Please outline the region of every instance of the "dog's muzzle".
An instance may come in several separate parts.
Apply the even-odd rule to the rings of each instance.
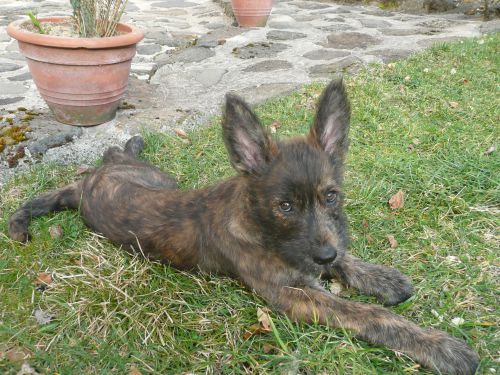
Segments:
[[[337,256],[337,252],[335,248],[329,245],[325,245],[317,249],[315,253],[312,258],[313,258],[314,262],[318,264],[323,265],[330,263],[331,263],[335,260]]]

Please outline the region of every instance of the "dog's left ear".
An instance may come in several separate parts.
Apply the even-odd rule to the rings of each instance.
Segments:
[[[315,119],[313,124],[310,129],[309,140],[314,144],[324,150],[329,156],[334,165],[342,168],[348,148],[348,138],[350,119],[350,106],[342,79],[340,79],[330,83],[324,91],[320,99]]]
[[[240,98],[233,94],[227,94],[224,117],[222,122],[224,142],[228,151],[232,166],[239,172],[244,174],[257,175],[261,173],[271,158],[271,147],[272,141],[257,117],[247,104]]]

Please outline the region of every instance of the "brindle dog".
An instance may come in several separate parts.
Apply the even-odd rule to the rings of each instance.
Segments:
[[[336,279],[367,294],[376,296],[388,306],[399,303],[411,297],[412,287],[408,278],[395,269],[367,263],[347,253],[348,241],[347,222],[343,210],[342,180],[345,156],[347,152],[350,108],[342,81],[334,81],[324,91],[308,136],[282,142],[271,138],[247,104],[235,95],[227,95],[223,125],[223,135],[232,165],[238,175],[214,186],[192,191],[179,191],[174,179],[157,168],[136,159],[143,147],[143,139],[135,136],[127,142],[125,149],[111,148],[104,154],[104,164],[82,180],[52,192],[46,193],[24,205],[11,217],[9,231],[12,239],[22,242],[28,241],[28,224],[33,217],[68,208],[79,209],[87,225],[116,243],[178,268],[220,273],[236,278],[265,298],[272,306],[294,319],[325,324],[352,330],[357,337],[405,353],[424,366],[447,374],[474,374],[478,364],[478,356],[462,341],[437,330],[424,329],[381,307],[345,300],[329,293],[319,282],[319,276]]]

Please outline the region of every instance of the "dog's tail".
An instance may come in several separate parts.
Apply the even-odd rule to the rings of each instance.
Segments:
[[[29,240],[28,227],[30,222],[33,218],[45,215],[51,212],[55,212],[67,209],[75,209],[79,207],[83,181],[78,181],[57,190],[43,194],[36,198],[27,202],[12,215],[9,221],[9,235],[13,240],[24,243]]]

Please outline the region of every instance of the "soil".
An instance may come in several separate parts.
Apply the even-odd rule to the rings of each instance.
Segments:
[[[52,36],[65,37],[78,38],[80,37],[73,22],[71,20],[66,22],[43,22],[42,25],[46,34]],[[27,21],[21,25],[21,28],[30,32],[36,33],[40,33],[38,29],[29,21]],[[114,36],[120,35],[124,33],[119,32],[115,32]]]

